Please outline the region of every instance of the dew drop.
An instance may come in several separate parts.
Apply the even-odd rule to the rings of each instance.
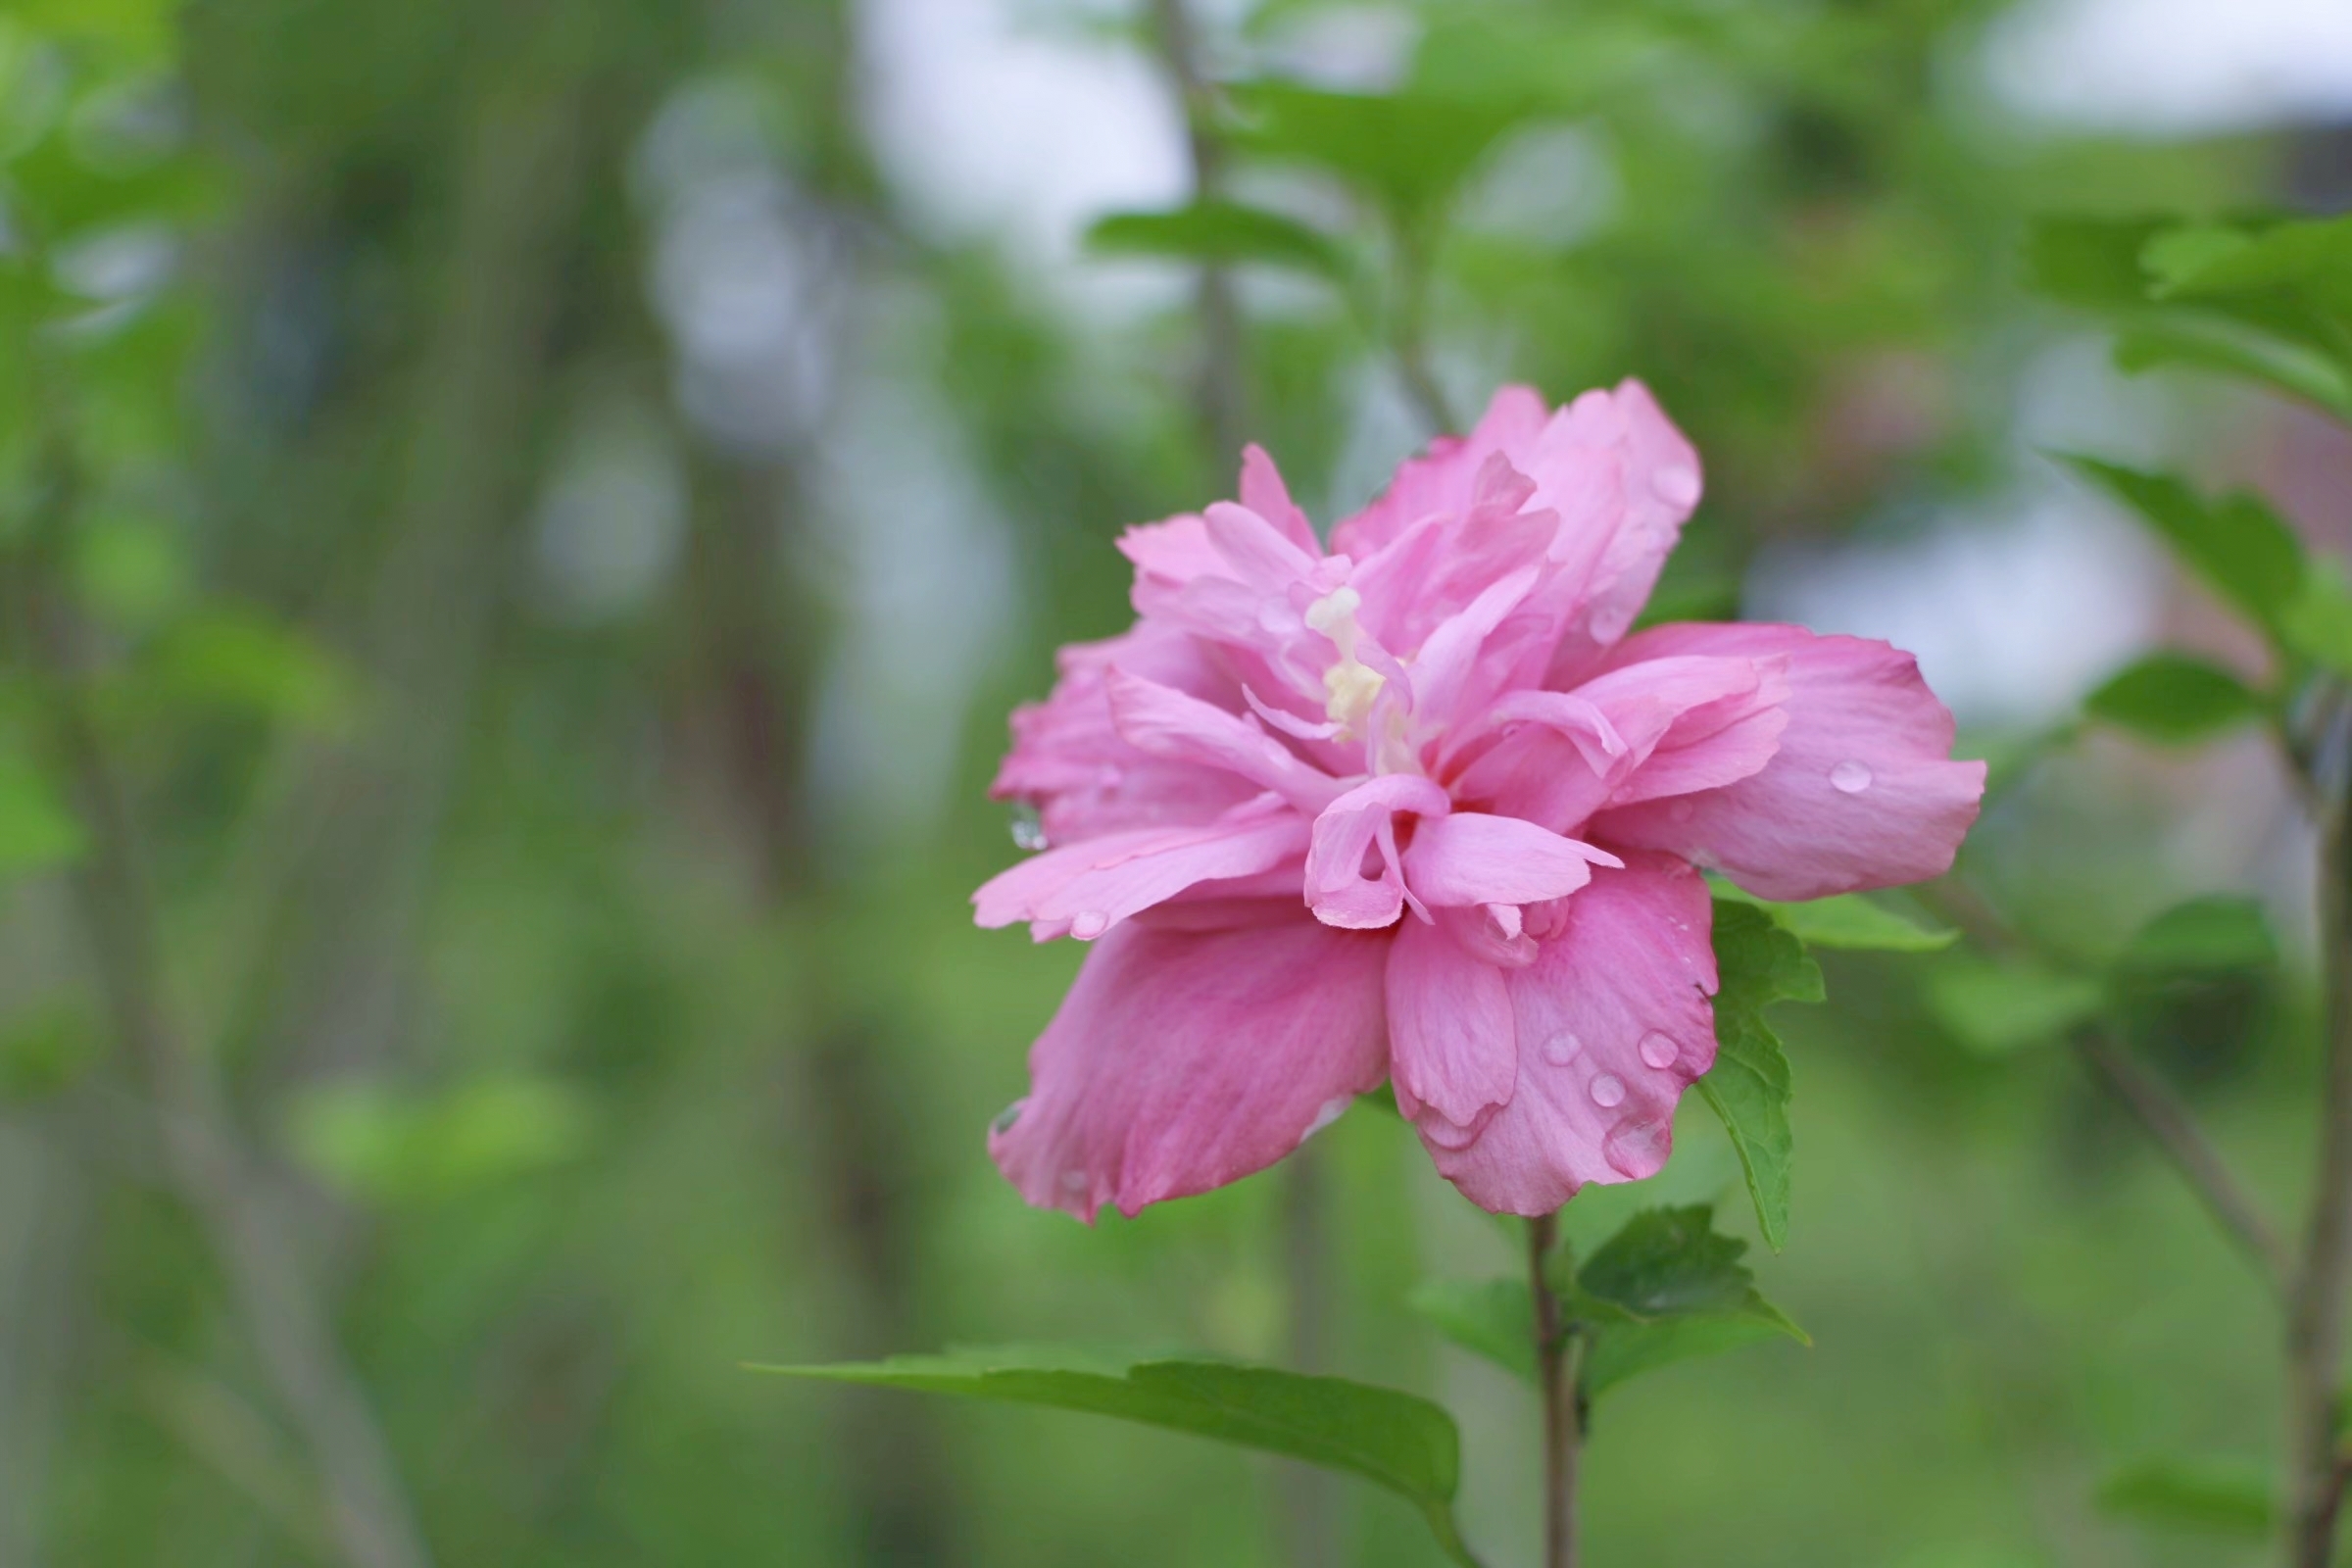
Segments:
[[[1641,1058],[1649,1068],[1661,1070],[1671,1067],[1679,1057],[1680,1048],[1674,1040],[1663,1032],[1652,1031],[1642,1036],[1638,1048]]]
[[[1071,920],[1070,934],[1079,940],[1090,941],[1101,936],[1107,928],[1109,921],[1108,916],[1101,911],[1088,910],[1077,913]]]
[[[1580,1038],[1571,1031],[1561,1030],[1544,1041],[1541,1049],[1544,1059],[1554,1066],[1566,1065],[1578,1055],[1584,1047]]]
[[[1430,1144],[1450,1152],[1467,1148],[1476,1138],[1475,1130],[1446,1121],[1443,1116],[1433,1113],[1417,1123],[1417,1129]]]
[[[1010,825],[1011,838],[1016,847],[1026,852],[1038,852],[1049,848],[1048,838],[1036,807],[1022,802],[1013,807]]]
[[[1630,1179],[1642,1179],[1654,1174],[1663,1164],[1671,1146],[1671,1126],[1667,1120],[1642,1120],[1630,1118],[1614,1127],[1603,1139],[1602,1154],[1612,1168]]]
[[[1672,507],[1683,508],[1694,505],[1701,492],[1700,476],[1694,469],[1679,465],[1661,468],[1652,476],[1651,487],[1657,498]]]
[[[1077,1195],[1086,1192],[1090,1184],[1088,1174],[1082,1170],[1072,1169],[1061,1173],[1058,1179],[1062,1190],[1072,1195]]]
[[[1612,1107],[1622,1102],[1626,1095],[1626,1087],[1622,1080],[1614,1074],[1602,1073],[1592,1080],[1590,1087],[1590,1095],[1595,1104],[1604,1108]]]
[[[1874,781],[1872,770],[1859,760],[1848,760],[1838,763],[1831,770],[1830,781],[1838,791],[1849,795],[1858,794],[1868,789]]]
[[[1694,816],[1695,810],[1693,804],[1687,800],[1678,799],[1672,802],[1668,808],[1668,817],[1676,823],[1687,823]]]
[[[1015,1101],[994,1118],[990,1124],[991,1135],[1001,1136],[1010,1131],[1025,1108],[1026,1099]]]

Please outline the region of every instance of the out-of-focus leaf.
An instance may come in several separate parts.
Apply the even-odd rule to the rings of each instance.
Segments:
[[[2280,618],[2279,637],[2291,650],[2338,673],[2352,677],[2352,590],[2337,561],[2323,557],[2309,560],[2301,589]]]
[[[86,1009],[73,1005],[51,1005],[0,1023],[0,1103],[40,1099],[69,1087],[103,1054],[102,1037]]]
[[[2157,1459],[2139,1462],[2118,1472],[2101,1485],[2096,1498],[2100,1509],[2113,1515],[2161,1529],[2222,1536],[2253,1542],[2267,1538],[2272,1531],[2274,1482],[2257,1465],[2223,1462]]]
[[[2131,374],[2173,366],[2219,372],[2248,378],[2317,405],[2339,417],[2352,419],[2352,370],[2326,355],[2222,316],[2179,310],[2148,318],[2120,332],[2113,355],[2118,368]]]
[[[1279,213],[1228,201],[1202,201],[1172,211],[1116,213],[1101,219],[1087,231],[1087,246],[1101,254],[1155,256],[1199,263],[1233,264],[1255,263],[1308,272],[1335,279],[1347,276],[1347,257],[1328,235]]]
[[[2026,252],[2027,278],[2036,290],[2056,300],[2086,309],[2139,308],[2150,300],[2150,280],[2142,269],[2141,256],[2150,239],[2174,225],[2171,218],[2096,219],[2066,216],[2039,219],[2029,228]]]
[[[1642,1372],[1768,1338],[1785,1337],[1810,1344],[1803,1332],[1756,1292],[1750,1271],[1740,1261],[1747,1244],[1713,1231],[1711,1209],[1701,1205],[1644,1210],[1592,1255],[1578,1272],[1572,1311],[1592,1335],[1580,1377],[1586,1394],[1592,1397]]]
[[[216,608],[173,626],[159,639],[148,660],[153,678],[164,692],[179,700],[220,705],[308,725],[330,728],[347,720],[354,705],[353,684],[343,667],[321,647],[295,630],[250,611]]]
[[[2263,502],[2240,493],[2212,504],[2174,477],[2142,472],[2082,455],[2062,459],[2074,469],[2121,501],[2157,531],[2185,565],[2225,599],[2267,628],[2275,628],[2301,592],[2305,574],[2303,548],[2294,534]]]
[[[1231,132],[1237,143],[1264,157],[1307,164],[1330,172],[1375,200],[1403,226],[1415,225],[1440,211],[1505,129],[1522,116],[1517,106],[1443,98],[1416,93],[1365,94],[1331,91],[1284,81],[1262,80],[1234,84],[1228,95],[1242,121]]]
[[[2166,652],[2148,656],[2123,668],[2085,698],[2084,708],[2092,716],[2158,743],[2184,744],[2199,741],[2261,717],[2267,709],[2263,698],[2230,672],[2201,658]]]
[[[75,531],[74,577],[83,603],[111,624],[127,629],[142,629],[154,623],[180,601],[188,586],[187,561],[178,534],[169,523],[148,515],[116,514],[93,516]]]
[[[2134,935],[2117,960],[2119,966],[2144,971],[2235,970],[2271,967],[2279,961],[2278,943],[2262,905],[2253,899],[2231,896],[2209,896],[2181,903],[2157,916]]]
[[[1952,945],[1961,934],[1953,928],[1923,926],[1879,905],[1862,895],[1839,895],[1804,903],[1783,904],[1758,899],[1725,881],[1710,879],[1718,900],[1751,905],[1766,911],[1775,922],[1809,948],[1910,953],[1937,952]]]
[[[2318,292],[2289,285],[2314,281],[2317,274],[2296,271],[2278,252],[2328,249],[2301,240],[2256,241],[2240,231],[2190,227],[2171,219],[2103,220],[2064,218],[2035,222],[2027,247],[2028,278],[2050,298],[2108,316],[2118,327],[2117,364],[2128,371],[2180,365],[2256,379],[2352,419],[2352,340],[2325,309],[2325,281]],[[2238,255],[2249,248],[2265,253],[2258,258]]]
[[[88,846],[82,825],[34,758],[18,743],[9,726],[0,726],[0,879],[54,867],[76,859]]]
[[[582,1153],[592,1127],[590,1108],[579,1092],[550,1079],[515,1074],[477,1079],[440,1095],[415,1096],[372,1084],[336,1084],[313,1091],[294,1103],[289,1128],[293,1148],[309,1167],[351,1193],[385,1203],[433,1202],[466,1196],[512,1179],[561,1165]]]
[[[2153,293],[2162,298],[2201,297],[2284,290],[2305,294],[2324,308],[2336,309],[2352,304],[2352,217],[2281,221],[2255,228],[2227,225],[2182,226],[2150,238],[2141,259],[2154,281]]]
[[[1032,1349],[962,1349],[936,1356],[900,1356],[880,1362],[753,1368],[788,1376],[871,1385],[1088,1412],[1190,1433],[1355,1474],[1402,1496],[1420,1509],[1448,1558],[1466,1568],[1477,1568],[1453,1522],[1451,1503],[1458,1484],[1458,1433],[1444,1409],[1413,1395],[1345,1380],[1216,1361],[1159,1359],[1131,1361],[1098,1359],[1075,1352]]]
[[[1755,906],[1720,900],[1714,903],[1713,940],[1721,986],[1713,1004],[1719,1055],[1698,1088],[1723,1121],[1740,1155],[1764,1239],[1777,1250],[1786,1243],[1792,1141],[1787,1114],[1791,1093],[1788,1065],[1779,1040],[1763,1018],[1764,1008],[1777,1001],[1820,1002],[1825,994],[1820,970],[1796,940]]]
[[[1431,1279],[1414,1288],[1406,1303],[1451,1342],[1533,1383],[1537,1374],[1533,1338],[1533,1300],[1527,1281],[1517,1279],[1464,1280]]]
[[[2103,994],[2096,981],[2025,964],[1954,958],[1933,973],[1926,991],[1930,1006],[1946,1031],[1968,1050],[1983,1055],[2003,1055],[2059,1039],[2067,1030],[2099,1012]]]

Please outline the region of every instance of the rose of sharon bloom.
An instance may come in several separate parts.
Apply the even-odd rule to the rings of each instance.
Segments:
[[[1701,490],[1697,455],[1637,381],[1549,410],[1531,389],[1504,388],[1468,438],[1439,440],[1322,546],[1263,451],[1246,453],[1238,501],[1126,532],[1138,623],[1122,637],[1064,649],[1051,699],[1020,710],[993,794],[1034,806],[1046,847],[976,892],[977,921],[1094,944],[1077,980],[1030,1055],[1033,1089],[992,1130],[992,1154],[1030,1202],[1093,1216],[1207,1191],[1273,1164],[1386,1078],[1443,1175],[1490,1211],[1544,1214],[1589,1184],[1649,1177],[1666,1161],[1678,1098],[1713,1064],[1711,905],[1702,865],[1770,900],[1800,900],[1925,879],[1945,872],[1979,807],[1984,764],[1948,760],[1954,723],[1907,657],[1885,644],[1778,625],[1677,623],[1627,636]]]

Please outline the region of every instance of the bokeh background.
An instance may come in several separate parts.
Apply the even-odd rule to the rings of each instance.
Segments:
[[[1050,684],[1052,647],[1125,624],[1118,528],[1229,494],[1240,437],[1262,440],[1323,522],[1366,500],[1441,401],[1465,416],[1504,378],[1566,396],[1638,373],[1705,454],[1709,490],[1660,596],[1677,614],[1788,617],[1912,647],[2002,781],[1962,874],[2053,953],[2095,965],[2170,902],[2234,890],[2271,909],[2282,957],[2128,998],[2132,1045],[2192,1099],[2266,1195],[2296,1193],[2312,1060],[2308,837],[2257,740],[2178,756],[2065,727],[2081,695],[2141,647],[2173,641],[2254,665],[2260,650],[2045,452],[2085,450],[2263,487],[2325,548],[2352,548],[2352,448],[2310,416],[2187,376],[2121,377],[2098,325],[2030,297],[2020,260],[2030,215],[2352,206],[2352,12],[2328,0],[15,0],[0,11],[7,674],[0,676],[0,1565],[350,1563],[319,1480],[318,1425],[373,1440],[435,1564],[1424,1564],[1435,1554],[1401,1504],[1185,1439],[1065,1416],[778,1382],[739,1365],[1049,1339],[1189,1347],[1343,1372],[1439,1396],[1465,1423],[1467,1530],[1498,1565],[1532,1556],[1533,1400],[1406,1310],[1427,1273],[1510,1271],[1511,1244],[1444,1186],[1395,1119],[1359,1108],[1288,1169],[1094,1231],[1021,1206],[982,1147],[1079,955],[968,927],[966,892],[1018,852],[985,789],[1010,705]],[[1788,1010],[1798,1154],[1792,1242],[1758,1276],[1814,1339],[1682,1366],[1610,1397],[1589,1452],[1586,1519],[1596,1563],[1994,1568],[2245,1561],[2224,1485],[2200,1534],[2151,1530],[2101,1489],[2151,1455],[2260,1473],[2279,1409],[2264,1290],[2074,1059],[1984,1007],[1966,954],[1837,957],[1828,1007]],[[1393,97],[1485,128],[1431,222],[1403,237],[1328,172],[1188,132],[1229,83],[1269,79]],[[1294,215],[1389,291],[1370,313],[1307,268],[1200,269],[1085,243],[1103,215],[1173,207],[1201,185]],[[47,777],[28,693],[73,683],[98,772]],[[1701,1112],[1663,1181],[1721,1187],[1726,1152]]]

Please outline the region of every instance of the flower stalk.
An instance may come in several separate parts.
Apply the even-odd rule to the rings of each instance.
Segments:
[[[2288,1299],[2285,1554],[2290,1568],[2328,1568],[2348,1472],[2341,1441],[2344,1316],[2352,1298],[2352,695],[2340,692],[2309,757],[2307,774],[2320,814],[2319,914],[2325,1029],[2317,1174],[2301,1257]]]
[[[1577,1389],[1582,1341],[1566,1325],[1560,1301],[1546,1275],[1556,1237],[1556,1215],[1546,1214],[1529,1220],[1530,1286],[1534,1301],[1534,1332],[1544,1422],[1544,1528],[1545,1568],[1573,1568],[1577,1560],[1576,1509],[1579,1449],[1583,1435]]]

